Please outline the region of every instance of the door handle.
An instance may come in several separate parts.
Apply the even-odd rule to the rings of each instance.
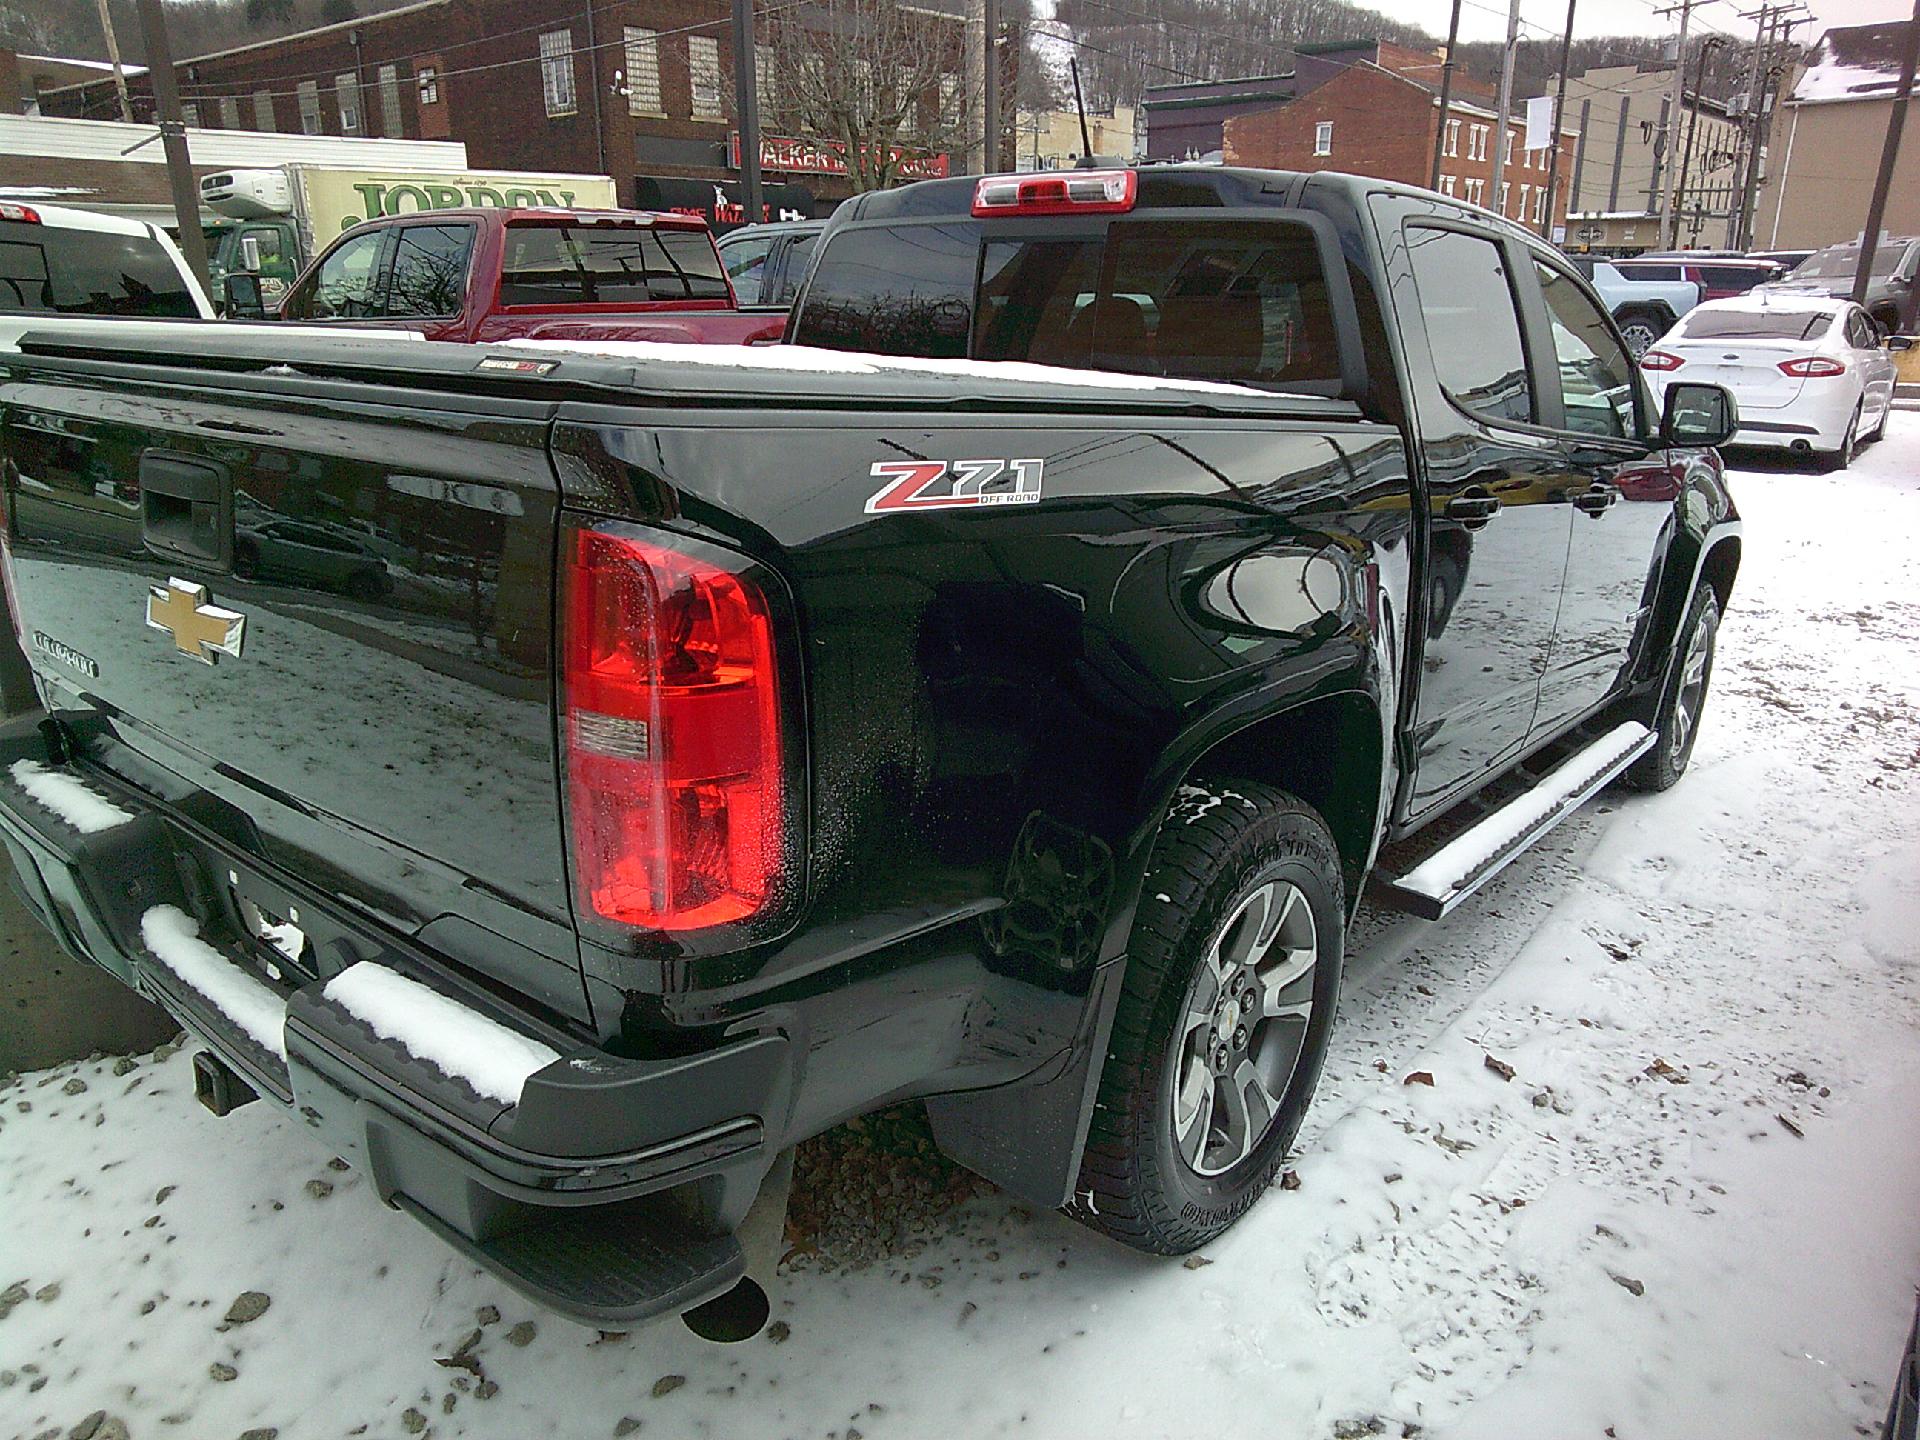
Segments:
[[[1463,494],[1450,499],[1444,509],[1445,516],[1472,527],[1485,525],[1501,508],[1501,502],[1498,498],[1486,495]]]
[[[1603,515],[1620,497],[1620,493],[1614,485],[1603,483],[1596,483],[1583,492],[1575,496],[1573,503],[1579,510],[1596,518]]]

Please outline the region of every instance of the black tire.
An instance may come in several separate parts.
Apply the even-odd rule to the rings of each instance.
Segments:
[[[1862,443],[1876,443],[1883,439],[1892,407],[1891,399],[1882,411],[1880,418],[1873,431],[1862,437]]]
[[[1212,1240],[1242,1216],[1275,1178],[1308,1107],[1324,1058],[1344,957],[1344,885],[1336,844],[1318,814],[1282,791],[1250,782],[1224,782],[1202,790],[1185,788],[1160,830],[1130,939],[1125,978],[1070,1215],[1133,1248],[1161,1254],[1184,1254]],[[1177,1149],[1175,1083],[1196,1042],[1206,1054],[1214,1033],[1227,1050],[1240,1043],[1228,1034],[1190,1027],[1190,1013],[1211,982],[1207,955],[1227,951],[1239,926],[1264,927],[1246,907],[1266,894],[1280,914],[1266,954],[1281,953],[1277,966],[1306,966],[1270,993],[1289,992],[1293,1010],[1310,993],[1305,1017],[1243,1019],[1238,999],[1222,996],[1227,1025],[1252,1032],[1240,1064],[1270,1066],[1259,1094],[1276,1099],[1256,1140],[1213,1173],[1202,1173],[1213,1135],[1220,1134],[1222,1151],[1235,1150],[1231,1122],[1217,1132],[1211,1120],[1234,1112],[1231,1085],[1208,1080],[1199,1133],[1196,1165]],[[1311,916],[1311,944],[1281,941],[1287,926],[1300,923],[1300,906]],[[1248,1088],[1239,1089],[1243,1136],[1255,1133]],[[1250,968],[1231,984],[1260,985]]]
[[[1848,468],[1859,444],[1859,430],[1864,404],[1864,399],[1854,412],[1839,447],[1834,451],[1821,454],[1817,457],[1818,468],[1825,473],[1839,472]]]
[[[1615,319],[1629,354],[1636,361],[1672,327],[1672,320],[1665,312],[1657,308],[1643,305],[1625,307],[1615,315]]]
[[[1633,789],[1653,794],[1671,788],[1685,772],[1696,740],[1709,689],[1721,612],[1718,599],[1711,586],[1702,580],[1692,597],[1675,640],[1675,648],[1657,705],[1647,721],[1658,737],[1653,748],[1624,773],[1624,781]],[[1695,685],[1689,674],[1697,647],[1704,645],[1704,654]]]

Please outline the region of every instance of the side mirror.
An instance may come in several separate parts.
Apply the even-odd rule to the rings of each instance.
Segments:
[[[234,272],[226,275],[223,280],[223,294],[226,318],[230,320],[263,320],[267,318],[260,276],[252,273]]]
[[[1720,385],[1692,382],[1675,382],[1666,387],[1659,435],[1666,446],[1711,447],[1726,444],[1738,430],[1737,405],[1731,393]]]
[[[1891,352],[1903,352],[1912,348],[1915,344],[1915,337],[1906,335],[1885,335],[1884,340],[1885,347]]]

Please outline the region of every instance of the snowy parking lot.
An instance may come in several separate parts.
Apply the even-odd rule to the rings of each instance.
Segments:
[[[1920,1271],[1920,417],[1903,411],[1844,475],[1753,463],[1734,477],[1746,548],[1692,773],[1664,796],[1609,792],[1444,923],[1364,912],[1354,934],[1333,1053],[1287,1180],[1201,1257],[1156,1261],[985,1189],[888,1239],[864,1216],[934,1215],[943,1196],[976,1190],[933,1160],[831,1142],[810,1159],[809,1228],[771,1287],[775,1324],[749,1343],[711,1346],[672,1322],[622,1335],[589,1332],[540,1312],[392,1211],[269,1104],[218,1121],[194,1104],[186,1054],[103,1059],[21,1077],[0,1091],[0,1437],[596,1437],[1260,1436],[1820,1439],[1876,1433]]]

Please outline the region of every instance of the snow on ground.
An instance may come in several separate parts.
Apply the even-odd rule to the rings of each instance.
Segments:
[[[1920,415],[1902,413],[1848,475],[1825,477],[1776,468],[1737,476],[1747,550],[1691,775],[1660,798],[1609,792],[1441,925],[1367,913],[1356,932],[1328,1074],[1294,1162],[1299,1188],[1273,1191],[1196,1265],[1139,1256],[996,1195],[970,1201],[927,1241],[863,1269],[799,1259],[771,1287],[776,1327],[741,1346],[708,1346],[674,1323],[602,1337],[542,1314],[372,1198],[360,1174],[332,1169],[295,1122],[261,1103],[220,1122],[193,1104],[186,1056],[87,1063],[25,1078],[0,1094],[1,1435],[60,1433],[101,1408],[135,1436],[498,1436],[717,1436],[1263,1436],[1587,1437],[1818,1440],[1873,1432],[1920,1278],[1920,660]],[[462,1352],[485,1376],[437,1363]]]

